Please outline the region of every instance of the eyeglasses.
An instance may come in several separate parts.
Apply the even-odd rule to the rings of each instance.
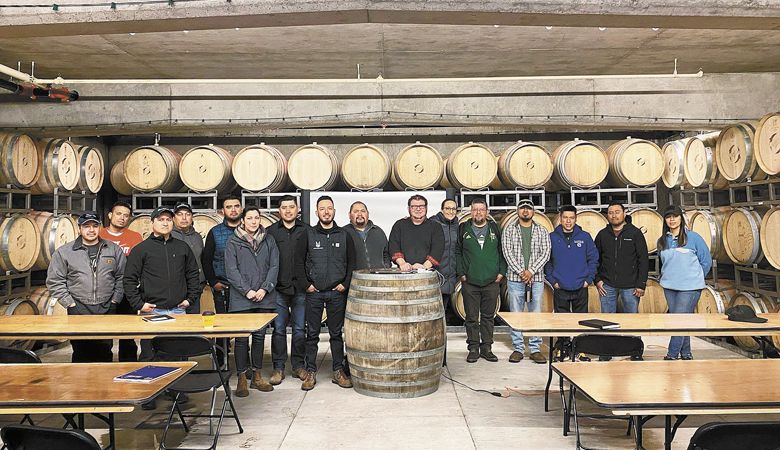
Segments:
[[[448,211],[457,211],[457,208],[455,207],[446,207],[444,208],[443,209],[443,210]]]
[[[410,205],[409,208],[412,209],[423,209],[427,208],[427,205]]]

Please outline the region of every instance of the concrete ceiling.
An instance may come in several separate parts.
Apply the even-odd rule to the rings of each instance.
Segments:
[[[72,34],[44,37],[0,37],[0,63],[14,67],[22,60],[22,70],[29,71],[29,61],[36,61],[35,75],[40,77],[101,78],[356,78],[359,63],[362,78],[373,78],[381,74],[384,78],[470,77],[671,73],[677,57],[679,73],[691,73],[702,69],[705,73],[760,72],[780,72],[780,30],[608,28],[602,31],[595,27],[553,27],[549,30],[543,26],[357,23],[299,26],[213,29],[102,34]]]

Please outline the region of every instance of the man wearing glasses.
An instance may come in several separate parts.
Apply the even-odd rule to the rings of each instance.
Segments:
[[[410,271],[414,269],[431,269],[439,266],[444,252],[444,234],[440,225],[427,219],[427,199],[417,193],[408,199],[408,207],[409,217],[398,220],[393,226],[390,235],[388,246],[392,261],[403,271]]]

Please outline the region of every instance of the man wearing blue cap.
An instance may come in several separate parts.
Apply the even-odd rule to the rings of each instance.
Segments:
[[[67,310],[69,315],[88,315],[111,314],[116,312],[116,307],[123,299],[123,286],[122,282],[126,261],[123,250],[117,245],[99,237],[100,223],[97,214],[85,213],[78,218],[80,236],[73,241],[61,246],[55,251],[48,269],[46,283],[50,292]],[[72,362],[111,362],[113,358],[112,350],[113,340],[71,340],[73,351]]]

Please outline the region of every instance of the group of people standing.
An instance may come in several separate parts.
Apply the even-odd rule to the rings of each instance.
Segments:
[[[266,228],[261,224],[262,212],[256,207],[243,208],[238,197],[222,198],[223,222],[212,228],[204,241],[193,227],[192,207],[185,203],[151,212],[152,231],[147,239],[126,228],[133,212],[129,204],[119,201],[112,206],[105,228],[97,215],[88,213],[78,217],[79,237],[55,251],[47,276],[47,287],[70,314],[175,314],[198,313],[205,284],[212,289],[216,313],[276,312],[271,340],[272,370],[267,380],[262,373],[265,327],[234,342],[235,362],[238,378],[236,396],[247,397],[250,388],[266,392],[284,381],[288,355],[286,327],[293,328],[289,356],[292,375],[302,381],[301,388],[308,391],[316,386],[317,352],[324,311],[330,339],[334,383],[344,388],[352,388],[342,331],[352,270],[398,266],[402,271],[437,270],[442,274],[442,298],[446,309],[459,281],[464,305],[469,363],[499,360],[492,351],[495,312],[502,281],[506,278],[510,310],[540,312],[545,280],[553,286],[555,312],[587,312],[589,286],[595,285],[599,292],[602,312],[615,312],[620,297],[623,312],[636,312],[648,278],[648,251],[643,233],[627,220],[624,207],[616,202],[608,207],[608,224],[594,239],[576,224],[577,210],[573,205],[560,208],[560,223],[551,234],[533,220],[535,205],[528,199],[517,204],[518,221],[501,230],[491,218],[484,198],[472,200],[469,220],[459,224],[456,201],[444,200],[439,213],[429,219],[427,198],[415,194],[407,200],[408,216],[395,222],[389,235],[371,222],[366,204],[359,201],[350,206],[349,225],[336,225],[333,199],[324,195],[316,200],[317,223],[310,226],[299,220],[300,209],[295,196],[280,197],[279,221]],[[658,243],[661,261],[661,280],[671,312],[693,312],[712,262],[702,238],[686,227],[681,209],[672,206],[664,212],[664,233]],[[111,340],[72,340],[74,362],[112,361]],[[151,361],[156,358],[148,340],[142,340],[140,358],[134,340],[119,341],[119,361]],[[667,359],[692,359],[689,338],[672,337]],[[525,356],[523,333],[513,330],[510,362],[519,363]],[[539,337],[529,337],[530,360],[545,364]],[[227,338],[217,341],[219,358],[226,363],[230,349]]]

